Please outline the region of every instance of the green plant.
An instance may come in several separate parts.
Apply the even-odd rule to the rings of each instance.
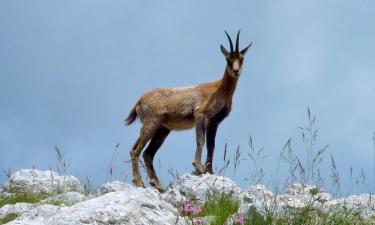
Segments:
[[[223,193],[217,194],[218,193],[208,196],[208,200],[202,208],[203,208],[202,212],[203,213],[198,216],[212,216],[213,218],[211,222],[209,223],[212,225],[221,225],[225,223],[232,214],[236,213],[239,207],[239,201],[233,198],[232,194],[227,194]]]
[[[0,224],[5,224],[14,220],[18,217],[18,215],[13,213],[9,213],[11,214],[8,214],[4,217],[0,219]]]
[[[0,208],[5,205],[8,204],[14,204],[22,202],[25,203],[37,203],[44,199],[51,196],[53,194],[43,193],[38,193],[36,194],[24,192],[14,192],[7,196],[0,198]]]

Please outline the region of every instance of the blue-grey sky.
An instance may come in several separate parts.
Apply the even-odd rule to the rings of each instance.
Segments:
[[[354,192],[374,191],[374,148],[371,137],[375,129],[375,43],[375,3],[369,0],[347,1],[243,1],[101,1],[94,0],[66,1],[23,1],[5,0],[0,2],[0,170],[9,169],[13,171],[34,166],[40,169],[56,168],[57,163],[53,147],[58,144],[68,164],[68,172],[81,178],[89,176],[95,186],[104,182],[114,146],[121,143],[114,157],[114,180],[131,174],[130,165],[123,162],[129,159],[129,149],[138,136],[140,123],[127,127],[122,122],[139,97],[146,91],[153,88],[186,86],[219,79],[225,69],[225,61],[219,49],[220,44],[228,45],[224,30],[233,35],[241,28],[241,47],[252,41],[253,45],[245,58],[244,69],[235,94],[232,114],[221,124],[218,133],[214,164],[221,168],[224,145],[228,143],[228,154],[232,157],[239,144],[245,159],[248,149],[248,139],[250,132],[257,147],[263,147],[267,158],[260,163],[267,174],[274,172],[280,152],[288,139],[292,137],[294,150],[303,157],[304,148],[299,127],[307,123],[306,111],[308,106],[317,117],[319,136],[317,148],[330,143],[322,169],[329,185],[329,155],[333,155],[345,187],[349,187],[348,170],[353,165],[355,175],[363,169],[367,177],[368,187],[357,187]],[[165,185],[171,178],[167,170],[172,167],[181,174],[191,171],[195,147],[194,130],[171,133],[156,157],[156,169]],[[248,161],[242,161],[237,173],[237,181],[243,186],[248,185],[242,179],[251,175],[252,169]],[[280,180],[287,179],[285,164],[279,174]],[[231,166],[226,173],[231,177],[234,171]],[[4,182],[6,176],[0,175],[0,182]]]

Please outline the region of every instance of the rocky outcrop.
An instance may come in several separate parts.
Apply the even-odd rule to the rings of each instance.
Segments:
[[[374,215],[375,215],[375,196],[373,195],[368,194],[365,194],[361,195],[354,195],[343,198],[335,199],[328,202],[327,203],[327,208],[344,207],[349,210],[352,210],[357,211],[365,218],[369,218]]]
[[[237,198],[240,196],[241,190],[233,181],[226,177],[216,175],[206,174],[200,175],[198,176],[190,174],[186,174],[176,179],[177,180],[167,189],[166,193],[162,195],[163,199],[168,201],[175,205],[182,202],[182,201],[191,200],[197,201],[199,203],[204,203],[209,195],[213,195],[217,193],[222,193],[229,194],[235,198]]]
[[[298,184],[290,185],[283,194],[274,194],[263,185],[257,184],[242,190],[230,179],[222,176],[206,174],[197,176],[190,174],[186,174],[180,177],[168,187],[165,193],[161,194],[153,188],[138,188],[128,183],[117,181],[108,182],[100,187],[94,195],[87,196],[83,194],[78,179],[72,176],[61,176],[51,171],[21,170],[11,175],[11,179],[6,184],[0,194],[0,198],[10,198],[15,195],[14,191],[21,191],[17,193],[49,193],[46,198],[34,204],[24,203],[9,204],[0,207],[0,220],[11,213],[19,216],[8,224],[36,224],[40,225],[47,224],[97,224],[162,225],[176,224],[181,225],[188,224],[192,219],[195,223],[211,221],[212,217],[193,218],[180,215],[182,203],[191,202],[203,206],[209,196],[222,193],[226,194],[235,200],[239,201],[238,215],[246,214],[256,209],[256,213],[264,213],[266,209],[272,209],[276,212],[286,208],[301,208],[309,206],[325,210],[330,210],[336,207],[344,207],[350,210],[358,210],[365,219],[375,215],[375,198],[367,194],[337,199],[333,199],[331,195],[317,186]],[[233,213],[230,221],[235,221],[237,215]]]
[[[274,205],[276,198],[274,194],[270,191],[263,185],[258,184],[250,187],[242,193],[240,198],[241,200],[239,211],[241,213],[247,213],[250,208],[253,207],[257,208],[258,210],[262,210],[266,208],[269,208]]]
[[[40,201],[40,204],[57,204],[63,206],[70,206],[83,201],[90,198],[78,192],[65,192],[67,193],[57,194],[59,195],[54,195]]]
[[[36,207],[25,213],[15,220],[9,223],[15,225],[33,224],[37,225],[58,224],[69,224],[73,225],[86,224],[118,224],[141,225],[152,224],[156,225],[175,224],[183,225],[186,222],[180,218],[178,211],[170,204],[160,198],[159,194],[156,190],[149,188],[132,188],[126,190],[111,192],[98,197],[74,205],[70,207],[59,207],[48,205],[44,205]]]
[[[100,187],[97,191],[97,196],[99,196],[103,195],[107,193],[118,191],[127,190],[133,188],[133,186],[127,183],[119,181],[111,181],[113,182],[108,182]]]
[[[15,204],[10,204],[4,205],[4,206],[0,208],[0,219],[4,218],[7,215],[12,214],[21,215],[25,213],[30,211],[33,207],[33,204],[27,203],[17,203]]]
[[[41,171],[34,169],[24,169],[11,174],[10,179],[6,182],[4,187],[5,191],[10,192],[17,191],[17,192],[40,193],[48,193],[59,192],[76,191],[81,192],[82,190],[79,180],[73,176],[63,176],[59,175],[55,172],[49,170],[47,171]]]

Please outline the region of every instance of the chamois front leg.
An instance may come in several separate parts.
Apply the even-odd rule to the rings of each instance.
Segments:
[[[207,142],[207,156],[205,166],[205,172],[207,172],[211,174],[213,174],[213,168],[212,170],[213,162],[213,157],[215,145],[215,141],[218,125],[214,124],[216,125],[209,125],[207,128],[207,132],[206,136]]]
[[[195,123],[196,129],[196,137],[197,147],[194,160],[193,163],[192,163],[195,168],[197,173],[201,174],[204,173],[204,168],[202,164],[201,163],[201,156],[203,147],[205,143],[205,137],[206,125],[205,116],[202,114],[200,114],[196,116],[196,125]]]

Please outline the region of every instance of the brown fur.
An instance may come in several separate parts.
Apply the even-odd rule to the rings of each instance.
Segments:
[[[134,106],[126,120],[126,124],[129,125],[138,117],[143,125],[140,136],[134,145],[131,151],[131,155],[133,171],[133,182],[138,186],[143,187],[144,185],[141,179],[139,169],[139,155],[146,144],[150,141],[148,146],[143,155],[148,175],[150,179],[150,184],[160,190],[163,189],[155,173],[152,162],[155,154],[160,147],[171,130],[182,130],[196,128],[196,136],[197,148],[193,164],[198,173],[208,172],[213,174],[212,163],[217,127],[224,118],[229,115],[232,105],[232,99],[242,67],[243,58],[250,45],[240,52],[238,50],[238,32],[236,47],[236,51],[233,51],[232,43],[228,35],[227,35],[231,45],[231,52],[229,52],[221,45],[221,49],[227,60],[227,65],[222,79],[213,82],[200,84],[195,87],[155,89],[148,92],[143,95]],[[207,159],[204,167],[201,163],[201,155],[205,139],[207,139]]]

